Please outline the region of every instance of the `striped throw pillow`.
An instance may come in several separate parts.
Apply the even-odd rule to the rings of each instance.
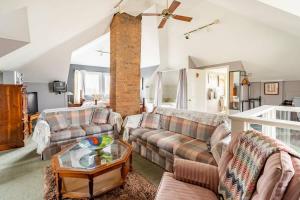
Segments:
[[[144,113],[143,116],[141,124],[141,127],[144,128],[159,129],[160,127],[160,115],[158,114],[148,113]]]
[[[51,131],[55,132],[56,131],[64,130],[64,129],[68,128],[69,125],[67,121],[64,116],[65,115],[54,113],[56,114],[53,114],[47,115],[46,120],[48,123],[50,127]]]
[[[108,109],[103,108],[99,108],[95,110],[93,115],[92,122],[96,124],[103,124],[107,123],[109,115],[109,113],[110,113]]]
[[[214,131],[210,139],[210,144],[212,148],[220,141],[224,138],[228,136],[231,132],[230,127],[229,129],[228,124],[224,123],[220,125],[214,130]]]

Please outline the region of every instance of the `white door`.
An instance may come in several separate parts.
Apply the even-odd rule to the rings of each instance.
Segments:
[[[206,112],[206,97],[205,92],[206,74],[205,70],[193,69],[188,69],[187,77],[188,81],[187,80],[188,94],[188,109],[191,110]]]

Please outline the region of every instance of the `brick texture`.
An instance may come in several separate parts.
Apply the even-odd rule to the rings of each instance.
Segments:
[[[110,31],[110,49],[111,53],[110,64],[111,81],[110,96],[110,102],[112,109],[124,116],[125,116],[139,113],[140,95],[140,68],[141,46],[141,17],[134,17],[124,13],[122,14],[116,14],[113,19],[111,24]]]

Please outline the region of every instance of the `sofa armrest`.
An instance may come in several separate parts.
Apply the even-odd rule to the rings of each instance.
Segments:
[[[110,120],[108,120],[110,124],[114,127],[114,131],[116,130],[118,133],[118,135],[121,131],[123,121],[122,117],[119,113],[115,112],[110,112],[109,119]]]
[[[137,128],[139,127],[140,123],[141,119],[142,121],[142,117],[143,115],[142,114],[138,114],[136,115],[131,115],[126,117],[124,121],[122,126],[124,129],[123,135],[123,139],[124,141],[128,141],[129,139],[129,135],[130,129]]]
[[[217,194],[218,192],[219,176],[218,172],[218,168],[215,166],[203,163],[187,160],[183,159],[175,158],[174,163],[174,175],[176,179],[185,182],[201,186],[211,190]]]
[[[124,121],[122,126],[125,128],[137,128],[139,125],[143,115],[142,114],[139,114],[135,115],[131,115],[126,117]]]
[[[50,145],[50,137],[51,135],[50,128],[49,124],[45,121],[41,119],[40,118],[37,122],[36,126],[35,126],[33,134],[32,139],[37,145],[37,153],[40,154],[41,154],[46,147]]]

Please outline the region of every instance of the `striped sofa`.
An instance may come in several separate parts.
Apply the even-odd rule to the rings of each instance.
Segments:
[[[217,127],[224,122],[226,116],[222,115],[213,114],[189,111],[178,110],[174,109],[159,108],[154,112],[160,116],[160,127],[155,129],[149,128],[144,128],[140,125],[143,120],[143,115],[141,115],[139,120],[141,121],[137,127],[128,129],[128,141],[132,144],[134,151],[149,160],[157,164],[168,171],[173,171],[173,166],[174,158],[177,157],[209,164],[213,165],[217,165],[217,163],[210,151],[210,140]]]
[[[34,133],[33,137],[37,144],[41,146],[40,151],[42,159],[50,159],[52,155],[58,152],[65,146],[75,142],[79,141],[92,135],[96,136],[99,135],[106,134],[111,135],[115,138],[119,137],[120,127],[117,125],[123,122],[120,114],[114,112],[110,109],[106,108],[92,107],[87,107],[85,108],[70,108],[62,109],[46,110],[42,112],[40,116],[36,127]],[[95,120],[99,120],[97,124]],[[39,144],[44,142],[46,144]]]
[[[162,178],[155,200],[180,200],[184,199],[203,200],[215,200],[224,199],[220,194],[220,181],[224,175],[231,177],[234,177],[228,171],[229,165],[233,162],[234,155],[239,154],[239,151],[236,151],[237,145],[241,139],[239,136],[235,136],[223,153],[218,167],[193,161],[183,159],[175,158],[174,165],[174,173],[165,172]],[[281,150],[274,153],[268,157],[262,169],[259,173],[260,174],[251,194],[244,198],[234,196],[227,199],[240,199],[263,200],[300,200],[300,159]],[[247,166],[254,166],[260,163],[251,162],[251,160],[248,160],[238,165],[240,166],[244,166],[246,162]],[[238,184],[239,181],[243,183],[243,179],[240,180],[232,178],[232,182],[239,187],[239,191],[243,191],[242,186]],[[244,173],[237,176],[242,177],[248,174],[246,169],[242,168]],[[250,173],[256,173],[254,171]]]

